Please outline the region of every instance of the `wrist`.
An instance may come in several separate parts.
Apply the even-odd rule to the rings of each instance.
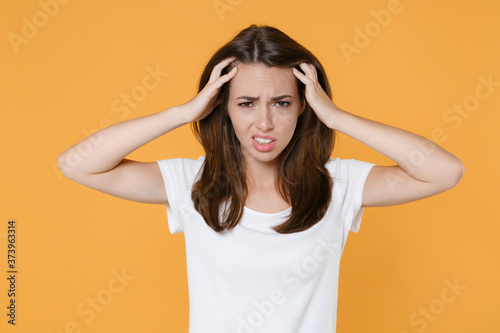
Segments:
[[[331,113],[327,124],[326,124],[330,129],[338,131],[342,131],[342,120],[349,114],[348,112],[338,108],[335,108]]]
[[[177,128],[190,123],[192,122],[192,121],[189,115],[186,111],[182,105],[177,105],[172,107],[165,110],[164,112],[169,113],[175,120],[174,122],[178,124]]]

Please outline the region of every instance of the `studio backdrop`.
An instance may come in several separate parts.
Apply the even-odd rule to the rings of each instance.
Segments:
[[[111,1],[26,0],[1,2],[0,94],[2,155],[0,179],[0,284],[1,332],[34,333],[187,332],[189,310],[184,234],[170,234],[165,206],[126,201],[85,187],[65,178],[57,166],[57,158],[64,150],[93,133],[114,123],[154,113],[186,102],[195,96],[201,72],[214,52],[250,24],[265,24],[278,28],[313,52],[324,65],[331,85],[334,103],[346,111],[424,136],[459,157],[465,165],[465,175],[457,187],[427,199],[390,207],[366,207],[359,232],[350,234],[341,261],[338,308],[338,332],[423,333],[487,333],[500,332],[499,239],[500,153],[498,136],[500,120],[500,2],[492,0],[465,1],[393,0],[359,1],[283,1],[243,0],[170,1]],[[126,158],[149,162],[169,158],[197,158],[204,153],[187,124],[138,149]],[[357,159],[381,165],[393,165],[393,161],[342,133],[338,133],[333,157]],[[425,157],[425,146],[414,159]]]

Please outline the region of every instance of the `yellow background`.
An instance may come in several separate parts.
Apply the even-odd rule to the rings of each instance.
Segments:
[[[170,235],[164,206],[130,202],[95,191],[64,178],[57,169],[56,158],[64,150],[103,126],[160,111],[193,98],[201,72],[213,53],[242,29],[253,23],[275,26],[308,48],[320,59],[328,73],[336,105],[350,112],[428,137],[439,127],[445,134],[438,144],[461,158],[467,171],[459,185],[451,190],[413,203],[389,207],[366,208],[359,234],[351,233],[342,258],[339,291],[338,332],[416,332],[500,332],[500,298],[499,273],[500,254],[498,206],[500,178],[499,163],[500,86],[495,88],[472,112],[449,113],[454,104],[472,100],[481,78],[500,82],[500,2],[492,0],[462,1],[403,0],[399,1],[267,1],[263,0],[173,1],[70,1],[54,8],[54,0],[2,2],[0,6],[1,48],[1,139],[2,143],[0,221],[0,304],[1,332],[188,332],[188,294],[183,234]],[[196,158],[203,152],[186,125],[138,149],[128,157],[145,162],[177,157]],[[17,326],[7,325],[6,235],[8,219],[17,220]],[[334,156],[363,160],[382,165],[394,164],[387,157],[339,132]],[[138,92],[149,67],[167,73],[136,107],[120,112],[112,106],[124,93]],[[453,296],[446,284],[455,280],[464,287],[450,303],[443,303],[440,295]],[[390,9],[396,11],[386,26],[377,25],[374,13]],[[98,296],[107,303],[91,317],[87,301]],[[124,270],[131,279],[123,285],[114,280],[114,273]],[[356,34],[370,28],[369,44],[363,46]],[[358,46],[358,52],[346,57],[340,45]],[[422,310],[431,307],[432,320],[417,314]],[[25,27],[28,22],[39,24],[36,32]]]

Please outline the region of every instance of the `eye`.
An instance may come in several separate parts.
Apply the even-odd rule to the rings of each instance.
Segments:
[[[247,104],[249,103],[253,103],[251,102],[244,102],[239,104],[238,105],[242,107],[247,107]]]
[[[288,107],[290,104],[290,102],[284,101],[279,101],[276,103],[286,103],[286,105],[282,105],[281,107]]]
[[[281,108],[285,108],[289,106],[290,104],[290,102],[284,101],[277,101],[279,102],[275,102],[280,105],[278,106]],[[245,108],[247,107],[251,107],[247,104],[251,104],[253,102],[244,102],[239,104],[238,105]]]

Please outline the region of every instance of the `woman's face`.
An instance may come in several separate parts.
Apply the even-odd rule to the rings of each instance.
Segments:
[[[275,162],[277,156],[283,151],[290,141],[293,135],[299,115],[304,111],[306,103],[299,100],[296,79],[291,69],[286,69],[278,67],[267,67],[263,65],[247,65],[239,63],[236,76],[230,82],[228,110],[236,135],[240,142],[243,156],[247,162],[257,161],[262,162]]]

